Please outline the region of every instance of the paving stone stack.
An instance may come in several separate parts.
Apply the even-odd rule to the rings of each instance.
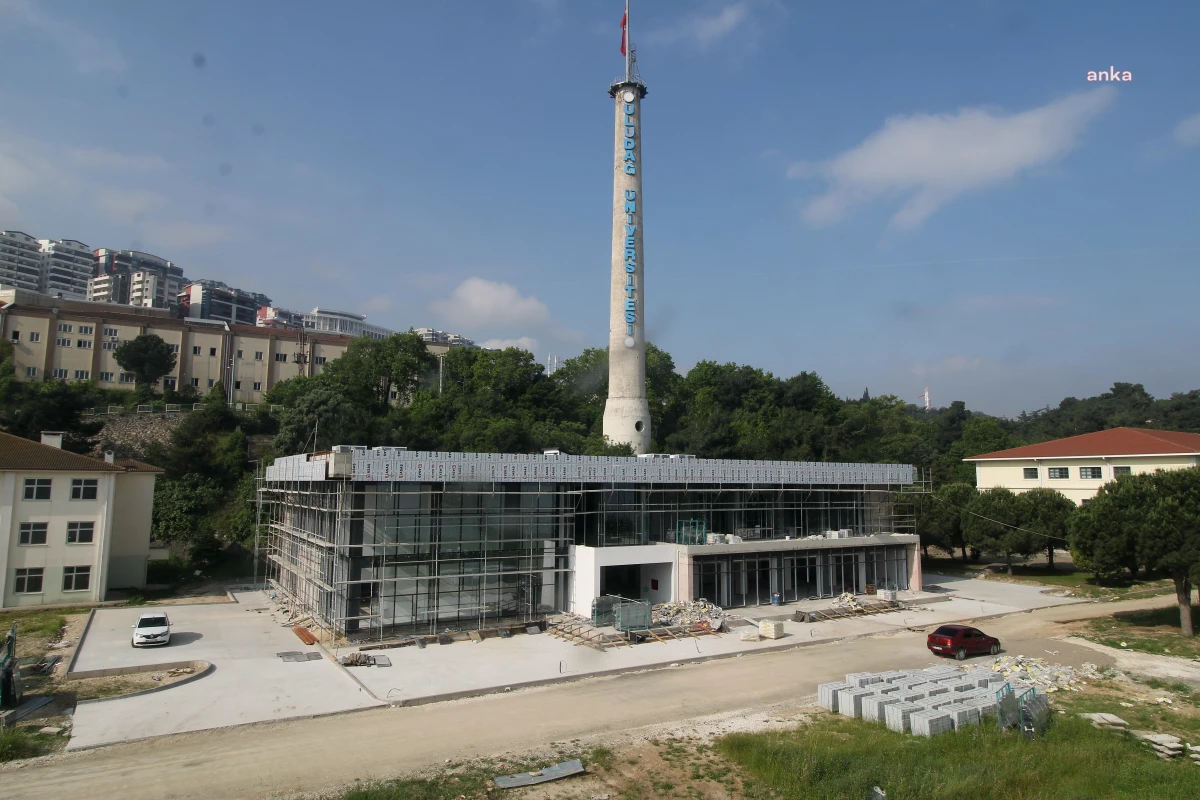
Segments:
[[[827,710],[836,713],[838,710],[838,692],[847,688],[852,688],[848,683],[841,681],[836,682],[826,683],[818,685],[818,704]]]
[[[853,718],[858,718],[862,716],[862,702],[865,697],[877,695],[873,688],[867,687],[862,688],[848,688],[838,691],[838,711],[841,715]]]
[[[889,694],[878,694],[862,698],[862,719],[871,721],[880,722],[885,720],[885,711],[887,706],[904,702],[898,692]]]
[[[911,715],[926,710],[925,706],[915,703],[900,703],[886,706],[885,713],[885,722],[888,729],[898,733],[904,733],[909,732]]]
[[[953,716],[945,711],[937,709],[929,709],[912,713],[910,717],[910,730],[913,735],[930,737],[955,730]]]

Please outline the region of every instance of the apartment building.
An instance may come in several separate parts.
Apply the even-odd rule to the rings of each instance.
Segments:
[[[134,379],[117,365],[114,354],[119,344],[144,333],[158,335],[177,353],[177,365],[163,380],[163,388],[180,389],[190,385],[203,395],[221,380],[231,402],[261,402],[266,391],[279,382],[302,375],[320,375],[326,363],[344,354],[351,337],[262,328],[211,320],[174,318],[167,309],[74,301],[21,290],[0,290],[0,332],[13,346],[17,377],[22,380],[95,380],[104,388],[134,388]]]
[[[244,325],[257,325],[259,308],[272,305],[270,298],[260,293],[254,293],[231,287],[220,281],[206,280],[197,280],[186,285],[178,297],[178,305],[181,316],[192,319],[213,320]]]
[[[39,291],[41,280],[41,268],[42,260],[40,244],[35,238],[19,231],[3,230],[0,234],[0,289],[15,288],[34,292]]]
[[[461,335],[430,328],[417,328],[413,330],[426,344],[437,344],[444,345],[449,348],[456,347],[475,347],[475,341]]]
[[[163,470],[134,460],[95,459],[61,450],[62,433],[43,433],[41,443],[0,432],[0,606],[13,607],[104,601],[108,590],[145,587],[155,479]]]
[[[95,260],[94,276],[89,282],[87,293],[88,300],[94,302],[134,305],[149,308],[174,309],[177,305],[177,299],[185,283],[182,269],[166,259],[144,252],[128,250],[117,251],[101,248],[93,252]]]
[[[1120,427],[1108,430],[975,456],[963,460],[975,464],[978,489],[1002,487],[1018,493],[1040,487],[1055,489],[1077,504],[1088,503],[1103,484],[1126,475],[1196,467],[1200,466],[1200,434]]]
[[[46,294],[85,301],[88,294],[88,282],[94,274],[95,259],[91,250],[87,245],[75,240],[61,240],[38,239],[41,259],[39,286],[40,291]]]

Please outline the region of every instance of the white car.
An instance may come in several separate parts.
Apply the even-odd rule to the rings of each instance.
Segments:
[[[142,614],[134,626],[134,632],[132,638],[132,646],[136,647],[143,646],[166,645],[170,642],[170,622],[165,612],[148,612]]]

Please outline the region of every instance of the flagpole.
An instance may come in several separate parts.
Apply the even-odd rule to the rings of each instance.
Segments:
[[[629,0],[626,0],[625,18],[626,22],[625,33],[625,51],[626,67],[625,78],[627,82],[632,79],[631,61],[632,55],[632,47],[630,34]]]

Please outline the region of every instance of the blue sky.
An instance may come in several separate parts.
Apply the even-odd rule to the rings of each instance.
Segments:
[[[633,38],[650,92],[643,109],[647,335],[686,369],[701,358],[755,364],[783,376],[815,370],[841,395],[894,393],[914,402],[927,383],[936,406],[961,398],[975,409],[1007,415],[1106,390],[1115,381],[1143,382],[1156,396],[1200,387],[1196,265],[1200,255],[1200,49],[1200,5],[1189,2],[867,2],[859,4],[634,0]],[[268,294],[283,307],[357,310],[390,327],[434,326],[563,358],[606,342],[611,188],[611,79],[620,74],[619,3],[530,0],[459,2],[44,2],[0,0],[0,227],[102,247],[144,249],[179,263],[189,277],[207,277]],[[1085,73],[1110,67],[1133,74],[1128,83],[1089,84]]]

